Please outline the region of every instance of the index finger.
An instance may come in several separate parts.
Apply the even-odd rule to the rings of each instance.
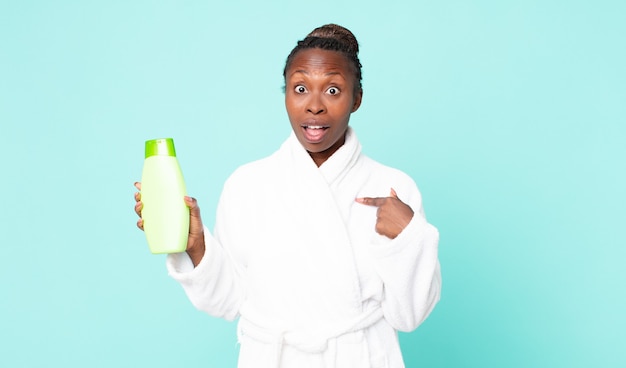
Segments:
[[[356,202],[366,205],[378,207],[384,204],[388,197],[362,197],[360,198],[355,198]]]

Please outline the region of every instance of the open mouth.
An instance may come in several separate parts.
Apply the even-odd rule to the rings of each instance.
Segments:
[[[304,125],[302,126],[304,133],[305,139],[311,143],[316,143],[321,141],[324,137],[329,128],[328,126],[310,125]]]

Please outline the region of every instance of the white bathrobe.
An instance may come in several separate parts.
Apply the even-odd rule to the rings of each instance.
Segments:
[[[239,318],[238,333],[241,346],[238,368],[332,368],[404,368],[396,331],[412,331],[428,316],[439,299],[441,280],[438,258],[438,230],[426,221],[419,192],[413,180],[404,173],[380,164],[361,154],[361,146],[350,127],[345,144],[318,168],[293,133],[275,154],[240,167],[226,182],[218,207],[214,235],[205,228],[206,254],[195,269],[186,253],[168,255],[167,264],[170,275],[180,282],[192,303],[199,309],[211,315],[231,320]],[[388,197],[391,189],[416,212],[409,225],[393,240],[375,233],[377,208],[355,202],[356,197]]]

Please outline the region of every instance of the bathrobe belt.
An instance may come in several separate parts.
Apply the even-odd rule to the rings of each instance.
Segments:
[[[275,351],[274,362],[269,366],[279,368],[282,355],[282,349],[285,344],[307,353],[323,353],[329,349],[329,343],[332,339],[333,341],[331,348],[335,350],[332,355],[336,355],[336,348],[334,339],[346,334],[363,330],[371,326],[383,318],[382,308],[378,306],[362,313],[355,318],[339,323],[335,324],[324,329],[315,329],[315,331],[275,331],[261,327],[242,317],[240,319],[238,326],[238,333],[240,337],[245,336],[259,342],[274,345]],[[332,362],[334,368],[334,356]]]

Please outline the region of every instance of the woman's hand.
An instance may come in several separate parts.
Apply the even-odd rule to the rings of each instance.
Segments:
[[[134,209],[136,213],[139,217],[139,219],[136,224],[139,229],[143,231],[143,220],[141,214],[141,212],[143,208],[143,204],[141,201],[141,183],[139,182],[135,182],[134,184],[138,191],[134,195],[134,196],[136,203],[134,207]]]
[[[205,250],[204,233],[204,229],[200,214],[200,210],[195,199],[185,195],[184,200],[185,204],[188,206],[190,215],[188,241],[186,251],[190,257],[195,267],[200,262],[204,255]],[[143,231],[143,220],[141,214],[143,208],[143,204],[141,201],[141,183],[137,181],[134,185],[139,190],[134,195],[136,203],[134,209],[138,216],[137,227]]]
[[[356,198],[356,202],[366,205],[378,207],[377,213],[376,232],[389,238],[394,239],[404,230],[413,217],[414,211],[406,204],[399,199],[393,187],[389,197],[368,197]]]
[[[201,218],[200,211],[196,199],[185,195],[184,199],[185,203],[189,208],[190,216],[188,242],[186,250],[192,261],[195,267],[199,264],[203,257],[205,252],[204,227]]]

